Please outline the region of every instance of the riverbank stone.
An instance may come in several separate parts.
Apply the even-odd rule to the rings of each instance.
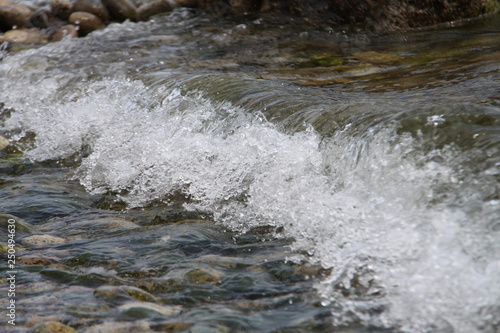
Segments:
[[[103,5],[104,5],[110,14],[111,18],[116,20],[120,22],[124,21],[128,19],[133,21],[137,21],[137,10],[134,4],[128,0],[102,0]]]
[[[152,1],[144,4],[140,6],[137,10],[137,19],[140,21],[145,21],[149,19],[149,18],[153,16],[161,13],[170,11],[173,9],[171,5],[165,0],[154,0]]]
[[[76,0],[73,4],[73,12],[85,12],[90,13],[100,18],[104,22],[108,22],[110,19],[110,15],[108,11],[101,1],[102,0]]]
[[[105,25],[100,18],[93,14],[86,12],[73,12],[69,18],[69,22],[76,27],[79,36],[84,36],[91,32],[95,30],[101,29],[105,27]]]

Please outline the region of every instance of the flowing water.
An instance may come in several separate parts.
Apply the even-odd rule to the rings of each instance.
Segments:
[[[0,70],[1,134],[12,142],[0,155],[0,172],[3,249],[8,242],[7,221],[16,220],[16,326],[7,325],[7,260],[2,266],[2,322],[11,332],[24,332],[43,322],[60,322],[80,332],[495,332],[500,329],[500,16],[427,30],[382,35],[314,27],[279,16],[224,18],[198,14],[182,9],[147,22],[114,24],[81,39],[70,39],[40,47],[1,54]]]

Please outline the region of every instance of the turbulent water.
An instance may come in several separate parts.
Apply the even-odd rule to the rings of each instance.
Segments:
[[[0,65],[0,100],[3,104],[2,133],[17,147],[2,153],[2,210],[37,226],[37,232],[64,237],[69,243],[48,246],[47,251],[67,266],[42,271],[34,265],[19,265],[25,274],[20,302],[20,331],[29,326],[28,316],[59,317],[59,321],[82,331],[111,322],[130,332],[154,330],[155,325],[131,320],[119,301],[121,313],[107,308],[101,316],[95,289],[108,284],[141,285],[164,303],[181,307],[180,313],[145,320],[186,322],[178,331],[209,332],[237,331],[476,332],[497,332],[500,328],[500,100],[500,17],[453,27],[380,36],[359,32],[321,30],[302,24],[287,25],[274,17],[244,18],[237,22],[179,10],[149,22],[114,24],[89,36],[4,55]],[[157,280],[190,279],[184,271],[202,266],[206,271],[230,267],[232,271],[192,285],[184,283],[155,292],[124,273],[137,270]],[[102,220],[126,218],[136,224],[124,231],[100,231]],[[67,273],[121,278],[129,281],[83,282]],[[94,259],[79,266],[73,263],[85,253]],[[84,300],[93,310],[73,309]],[[280,277],[268,278],[273,270],[281,270]],[[119,269],[109,264],[112,259],[121,262]],[[169,212],[162,223],[161,212]]]

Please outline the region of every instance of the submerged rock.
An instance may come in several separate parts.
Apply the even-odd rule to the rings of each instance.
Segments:
[[[185,277],[187,280],[197,284],[216,284],[220,282],[223,276],[222,272],[212,269],[205,269],[201,268],[192,270],[185,274]]]
[[[13,224],[15,225],[16,235],[16,236],[20,236],[20,235],[33,233],[35,231],[35,227],[29,223],[18,217],[13,215],[7,214],[0,214],[0,227],[4,230],[6,230],[8,225]]]
[[[41,235],[34,235],[26,237],[21,240],[21,244],[25,246],[30,246],[51,245],[55,245],[65,243],[66,241],[65,239],[60,237],[48,235],[47,234],[43,234]]]
[[[110,302],[118,301],[124,299],[128,299],[133,298],[140,301],[152,302],[156,302],[156,297],[149,293],[143,290],[136,287],[128,286],[102,286],[94,291],[94,297]]]
[[[42,323],[35,326],[31,331],[33,333],[76,333],[76,331],[72,328],[58,322],[45,322],[47,323]]]
[[[179,306],[168,306],[160,305],[152,303],[144,302],[131,302],[123,305],[118,308],[121,313],[130,317],[137,318],[148,318],[171,317],[177,315],[181,312],[182,308]]]
[[[58,262],[59,260],[58,258],[42,256],[43,255],[25,255],[17,258],[17,262],[18,264],[34,266],[50,266]]]

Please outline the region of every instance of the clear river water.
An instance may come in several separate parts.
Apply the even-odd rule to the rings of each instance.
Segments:
[[[1,264],[1,324],[12,332],[26,332],[47,322],[57,322],[80,332],[416,332],[496,333],[500,325],[500,16],[424,30],[383,34],[314,27],[290,18],[268,15],[227,18],[178,9],[147,22],[112,24],[87,36],[23,50],[0,51],[0,133],[12,143],[0,153],[0,215],[2,251],[8,253],[8,221],[16,220],[16,326],[8,325],[8,268],[6,258]]]

